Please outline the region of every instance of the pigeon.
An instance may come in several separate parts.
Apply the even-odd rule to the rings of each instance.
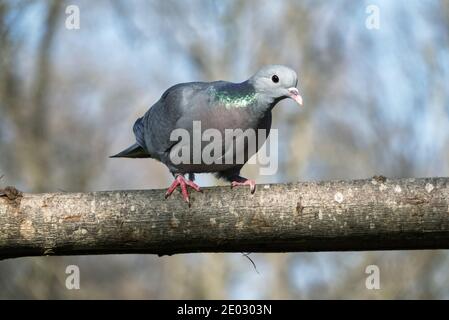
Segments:
[[[260,137],[256,135],[256,149],[252,148],[244,135],[235,135],[231,143],[225,139],[228,130],[240,130],[239,133],[249,130],[263,130],[262,140],[268,138],[272,117],[271,112],[274,106],[283,99],[290,98],[301,105],[304,103],[297,87],[298,80],[296,72],[290,68],[282,65],[268,65],[263,67],[247,80],[237,83],[224,81],[204,82],[192,82],[176,84],[165,91],[160,98],[141,118],[137,119],[133,127],[136,142],[126,149],[110,158],[151,158],[164,163],[175,178],[164,196],[169,197],[179,186],[183,199],[190,205],[188,187],[202,193],[201,189],[194,181],[196,173],[213,173],[218,177],[231,183],[231,187],[249,186],[252,194],[256,189],[256,181],[239,176],[242,167],[259,148]],[[203,141],[204,135],[199,135],[200,141],[195,141],[195,129],[199,128],[204,134],[208,131],[217,134],[213,139],[215,148],[210,153],[213,161],[204,159],[201,155],[208,145],[208,141]],[[174,161],[174,156],[178,156],[185,152],[184,161]],[[183,135],[175,134],[180,132],[189,135],[189,139],[182,139]],[[242,157],[238,158],[239,153],[243,153]],[[240,147],[237,151],[237,143]],[[194,157],[200,153],[200,157]]]

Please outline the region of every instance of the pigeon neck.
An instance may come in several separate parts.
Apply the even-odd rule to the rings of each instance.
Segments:
[[[256,94],[254,87],[247,82],[243,82],[241,83],[227,83],[217,88],[213,89],[215,97],[219,102],[227,108],[248,108],[255,104],[257,99]]]
[[[257,105],[254,107],[256,108],[260,111],[264,112],[268,112],[272,110],[277,103],[283,99],[284,98],[274,98],[271,96],[264,93],[257,93]]]

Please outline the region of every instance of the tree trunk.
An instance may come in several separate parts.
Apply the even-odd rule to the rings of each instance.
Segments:
[[[83,193],[19,194],[12,189],[0,191],[0,258],[42,255],[62,255],[136,253],[169,254],[195,252],[264,252],[374,250],[405,249],[449,249],[449,179],[443,178],[406,179],[390,180],[380,176],[369,180],[295,183],[291,184],[261,185],[253,196],[246,188],[232,190],[228,187],[205,188],[202,194],[192,191],[190,209],[177,192],[165,201],[163,190],[132,191],[118,191]]]

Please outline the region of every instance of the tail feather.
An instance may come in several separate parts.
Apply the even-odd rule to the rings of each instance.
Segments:
[[[112,158],[151,158],[151,154],[150,156],[141,146],[136,143],[135,144],[115,155],[109,157]]]

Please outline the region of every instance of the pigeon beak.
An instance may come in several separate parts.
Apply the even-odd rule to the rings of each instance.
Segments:
[[[289,95],[289,97],[296,101],[298,104],[302,106],[303,104],[303,100],[300,94],[299,93],[298,89],[294,87],[288,89]]]

